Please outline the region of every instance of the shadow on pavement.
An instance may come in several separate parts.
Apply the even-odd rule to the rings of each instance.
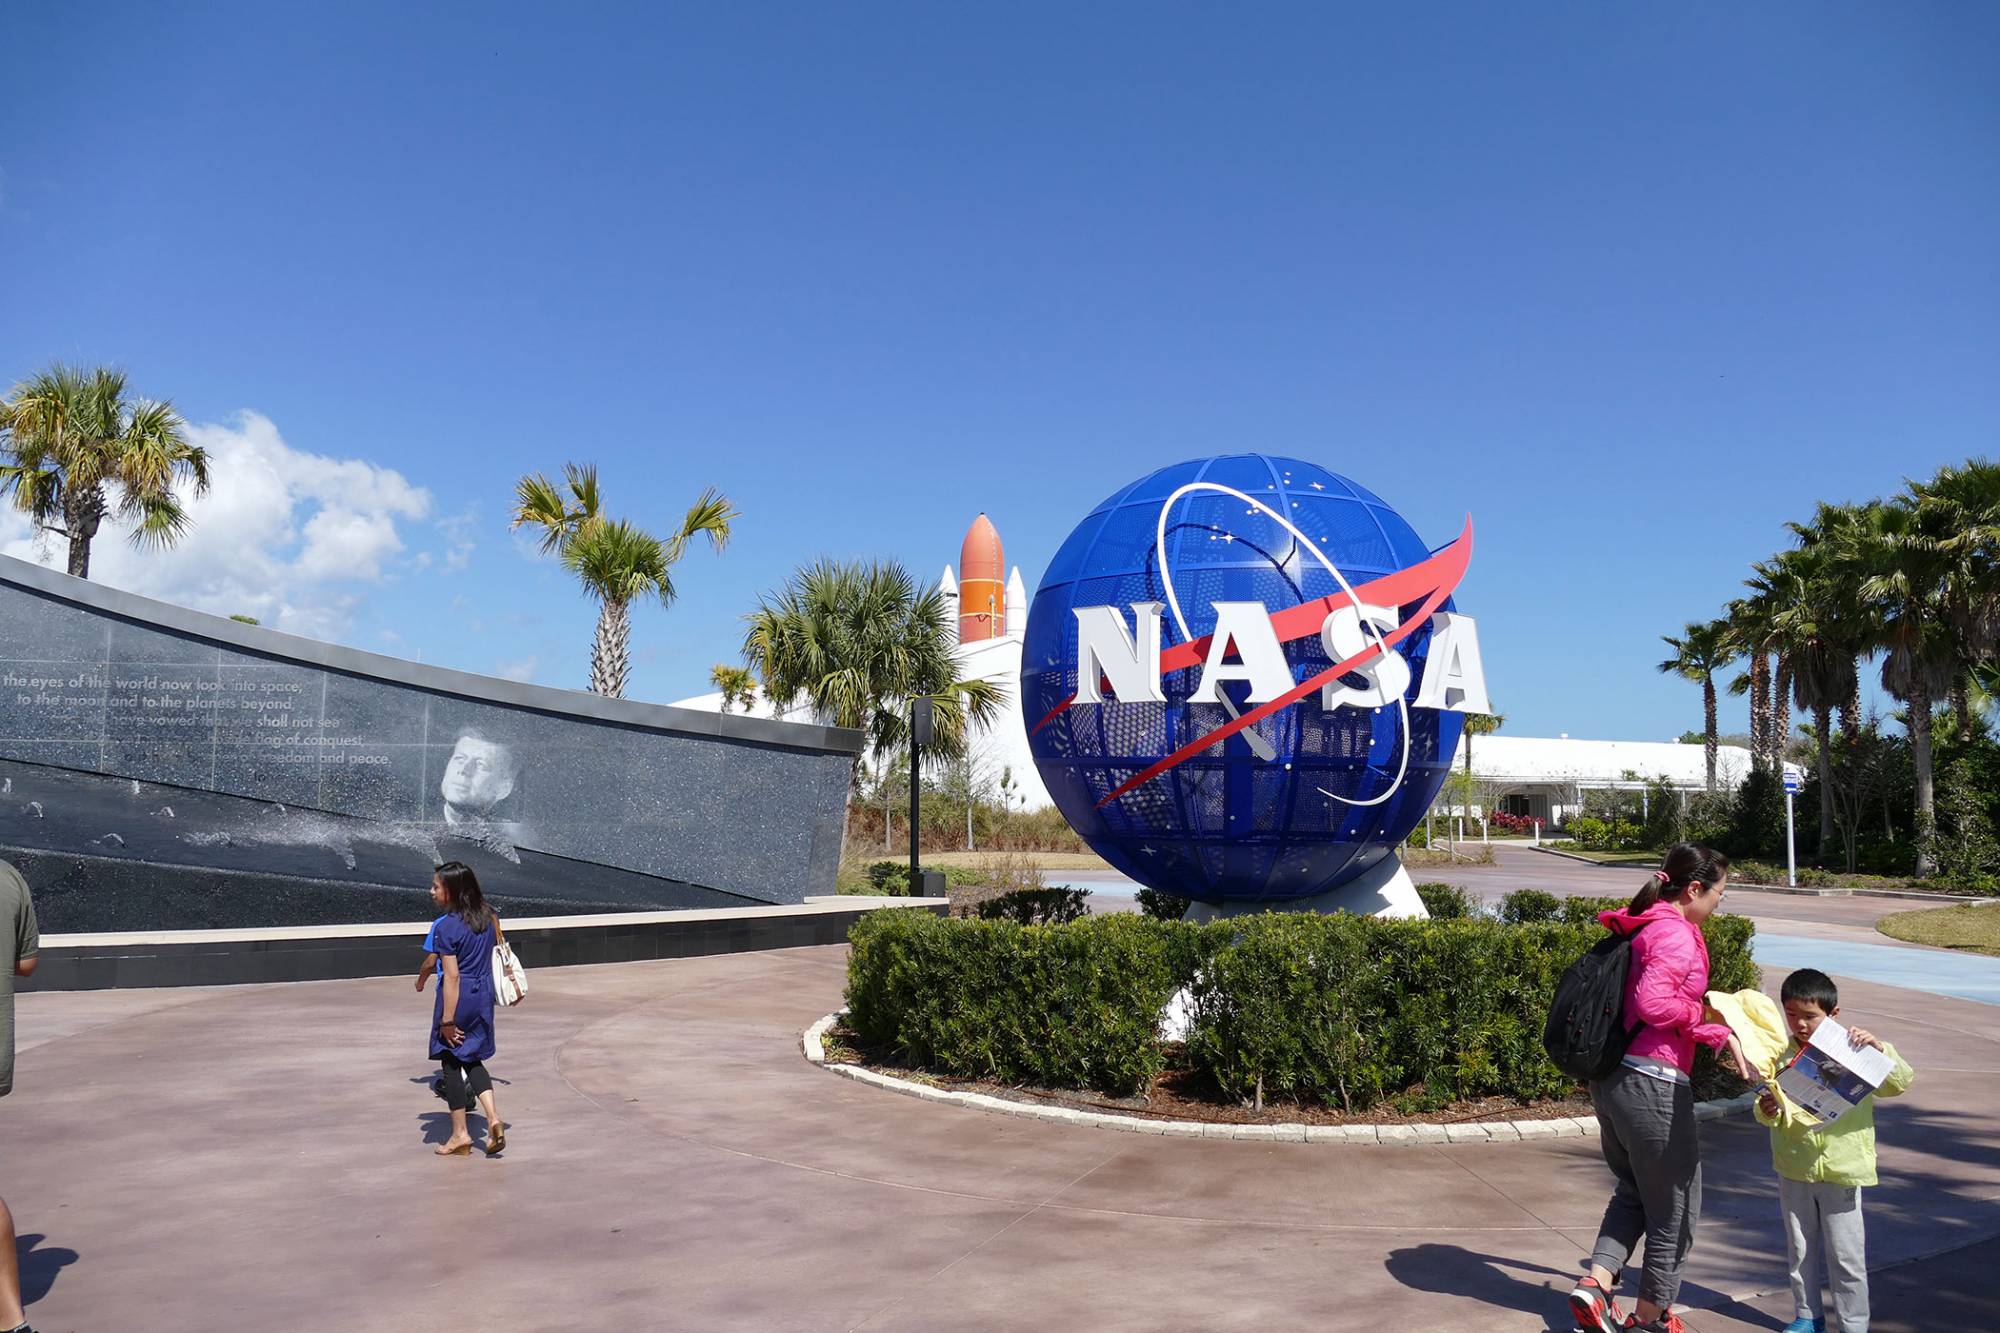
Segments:
[[[77,1262],[80,1256],[72,1249],[46,1246],[47,1236],[40,1234],[21,1234],[15,1237],[21,1286],[22,1305],[32,1305],[46,1296],[54,1284],[61,1269]]]
[[[1548,1329],[1560,1333],[1573,1328],[1565,1297],[1576,1273],[1471,1251],[1456,1245],[1429,1243],[1392,1250],[1384,1263],[1389,1276],[1406,1288],[1452,1295],[1495,1307],[1548,1317]],[[1504,1269],[1551,1275],[1555,1283],[1539,1283],[1516,1277]]]
[[[451,1117],[448,1109],[420,1113],[417,1118],[422,1128],[424,1145],[434,1146],[442,1144],[449,1139],[451,1131]],[[483,1115],[475,1108],[467,1113],[468,1132],[477,1144],[481,1142],[485,1133],[485,1121]]]

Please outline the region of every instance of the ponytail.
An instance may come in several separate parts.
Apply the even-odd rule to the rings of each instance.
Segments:
[[[1632,899],[1629,910],[1634,915],[1642,914],[1661,901],[1679,902],[1695,885],[1712,886],[1722,881],[1731,866],[1727,856],[1710,848],[1690,843],[1679,843],[1667,850],[1661,870],[1655,872]]]

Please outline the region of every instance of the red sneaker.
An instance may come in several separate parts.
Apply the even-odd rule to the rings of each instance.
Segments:
[[[1679,1317],[1669,1311],[1650,1322],[1640,1322],[1636,1314],[1632,1315],[1624,1326],[1627,1333],[1686,1333],[1685,1327]]]
[[[1587,1333],[1623,1333],[1631,1325],[1610,1294],[1592,1277],[1586,1276],[1580,1279],[1569,1298],[1570,1307],[1578,1326]]]

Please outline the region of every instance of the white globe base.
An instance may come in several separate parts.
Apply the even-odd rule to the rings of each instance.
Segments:
[[[1392,853],[1358,879],[1317,896],[1295,900],[1214,904],[1193,901],[1183,919],[1199,923],[1270,911],[1291,911],[1330,913],[1342,911],[1388,918],[1428,919],[1428,914],[1409,874],[1397,855]],[[1184,988],[1171,998],[1162,1017],[1160,1032],[1164,1040],[1184,1040],[1191,1020],[1191,990]]]
[[[1393,852],[1356,879],[1324,893],[1308,898],[1277,901],[1236,901],[1220,904],[1192,902],[1185,917],[1186,921],[1205,922],[1270,911],[1289,911],[1331,913],[1340,911],[1389,918],[1425,919],[1428,915],[1412,879],[1399,857]]]

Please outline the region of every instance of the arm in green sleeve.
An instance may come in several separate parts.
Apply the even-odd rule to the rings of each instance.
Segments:
[[[1877,1091],[1878,1096],[1889,1097],[1901,1095],[1913,1082],[1914,1070],[1898,1053],[1891,1043],[1883,1042],[1883,1052],[1892,1059],[1893,1069]]]

